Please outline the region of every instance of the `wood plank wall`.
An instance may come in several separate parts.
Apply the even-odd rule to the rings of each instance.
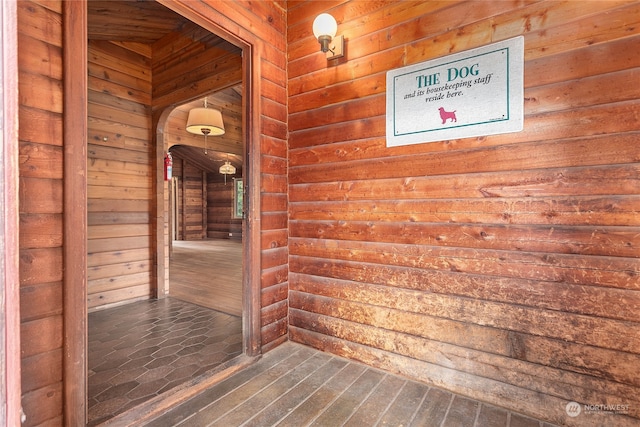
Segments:
[[[605,425],[630,426],[640,423],[640,214],[640,84],[640,3],[623,1],[597,2],[466,2],[364,2],[341,0],[323,3],[310,1],[288,3],[289,92],[290,336],[293,340],[403,374],[452,391],[564,425],[581,426]],[[385,71],[521,35],[525,38],[525,123],[523,132],[391,148],[385,146]],[[327,63],[311,33],[312,20],[320,12],[332,12],[346,41],[346,58]],[[564,408],[570,402],[627,405],[628,415],[584,415],[571,419]]]
[[[218,174],[205,172],[181,158],[174,155],[174,175],[177,179],[178,191],[177,205],[178,209],[178,218],[174,219],[178,222],[178,240],[199,240],[207,238],[218,239],[231,239],[242,240],[242,220],[232,218],[233,189],[233,180],[229,178],[226,185]],[[198,199],[197,190],[202,194],[203,188],[206,193],[206,198]],[[185,163],[190,172],[189,176],[184,174],[184,167]],[[186,186],[188,191],[186,200],[183,196],[183,190]],[[187,207],[186,217],[182,208]],[[187,218],[187,225],[183,222]],[[206,184],[202,182],[206,178]],[[202,225],[206,220],[206,226]]]
[[[177,180],[177,191],[178,197],[177,201],[178,215],[176,219],[178,232],[177,240],[199,240],[207,238],[216,239],[227,239],[242,240],[242,220],[232,218],[233,191],[233,180],[229,178],[226,185],[218,173],[205,172],[176,155],[173,155],[173,175]],[[187,180],[186,187],[196,190],[206,188],[206,200],[198,199],[198,195],[192,194],[185,199],[183,193],[185,177]],[[194,216],[186,215],[187,221],[191,226],[184,226],[184,207],[197,216],[197,220]],[[185,163],[188,169],[193,171],[190,176],[185,176],[183,172]],[[203,172],[206,177],[206,185],[202,182]],[[206,219],[206,227],[202,227],[202,221]],[[195,228],[201,233],[193,233]],[[206,212],[204,219],[201,212]]]
[[[206,173],[188,162],[183,162],[182,173],[180,182],[182,198],[181,203],[183,208],[182,213],[182,224],[184,236],[184,240],[201,240],[205,237],[206,229],[203,224],[206,220],[205,216],[206,212],[206,178]]]
[[[20,262],[22,405],[27,418],[25,425],[32,426],[47,422],[51,425],[62,425],[62,355],[63,333],[62,285],[63,275],[63,226],[62,222],[63,206],[62,87],[62,2],[54,1],[39,4],[29,1],[19,1],[18,6],[19,116],[19,146]]]
[[[23,0],[18,3],[19,48],[20,156],[20,257],[22,374],[23,406],[27,415],[26,426],[47,425],[62,425],[63,391],[62,348],[64,318],[62,308],[63,250],[64,240],[74,236],[62,236],[63,197],[62,80],[62,3],[56,0],[40,1]],[[139,209],[140,200],[149,201],[151,157],[154,151],[149,148],[150,121],[140,120],[141,112],[149,106],[148,76],[136,75],[143,63],[149,60],[149,48],[139,44],[102,42],[93,46],[90,56],[90,76],[92,117],[90,121],[91,158],[89,163],[90,207],[90,250],[91,284],[96,290],[100,266],[120,266],[111,272],[135,280],[136,274],[148,276],[147,268],[150,258],[135,263],[144,267],[132,275],[115,251],[121,249],[131,261],[148,250],[150,208]],[[286,66],[285,15],[284,2],[218,2],[214,6],[188,1],[188,5],[237,32],[241,38],[264,40],[264,47],[260,46],[259,83],[262,115],[259,122],[262,174],[256,183],[262,194],[262,314],[262,343],[265,351],[286,339],[287,260],[286,238],[273,239],[287,234],[286,191]],[[110,226],[120,234],[116,246],[101,245],[107,231]],[[143,176],[130,186],[131,193],[123,193],[122,175]],[[108,164],[131,167],[105,176]],[[108,64],[99,61],[98,56],[116,53]],[[113,81],[101,78],[100,69],[110,71]],[[107,132],[109,147],[98,137]],[[119,207],[109,206],[107,201],[115,199]],[[116,210],[121,210],[122,216],[115,215]]]
[[[234,183],[233,178],[228,177],[226,185],[219,175],[210,173],[206,175],[208,180],[207,189],[207,213],[207,236],[210,238],[242,240],[242,219],[238,219],[232,218],[234,201],[233,197]]]
[[[150,213],[152,194],[151,122],[150,109],[151,99],[150,46],[137,43],[119,43],[104,41],[90,41],[88,55],[89,84],[88,103],[89,118],[88,127],[88,309],[102,308],[139,299],[146,299],[153,295]]]

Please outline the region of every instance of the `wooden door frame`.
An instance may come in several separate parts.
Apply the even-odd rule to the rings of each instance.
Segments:
[[[63,139],[64,151],[64,275],[63,284],[64,338],[63,385],[64,403],[63,415],[65,425],[85,425],[87,418],[87,350],[87,186],[88,67],[87,6],[85,1],[63,1],[63,35],[64,95]],[[243,286],[243,352],[245,356],[254,357],[261,353],[260,326],[260,184],[260,77],[259,61],[262,50],[261,41],[249,31],[238,27],[232,20],[218,13],[212,18],[204,16],[192,7],[203,4],[185,4],[172,0],[156,0],[191,21],[241,47],[243,51],[243,129],[245,144],[245,179],[253,185],[248,186],[246,202],[247,212],[243,227],[243,253],[244,263]],[[164,215],[164,199],[156,199],[155,242],[162,241],[163,245],[156,247],[156,286],[164,276],[164,223],[160,224],[158,214]],[[156,194],[163,188],[163,151],[155,144]],[[9,22],[6,28],[11,29],[13,23]],[[6,311],[7,316],[15,313]],[[17,115],[17,95],[15,109]]]
[[[87,249],[87,153],[88,103],[88,71],[87,6],[86,1],[64,1],[63,6],[63,56],[64,84],[63,147],[64,151],[63,210],[64,234],[63,257],[63,313],[64,317],[63,368],[64,397],[63,414],[65,425],[86,425],[87,411]]]
[[[19,175],[18,158],[19,145],[18,138],[18,112],[19,108],[18,85],[17,36],[17,7],[15,2],[0,2],[0,78],[3,89],[2,105],[0,107],[0,126],[2,130],[0,145],[0,192],[4,205],[0,213],[0,256],[2,260],[0,267],[0,421],[9,426],[20,425],[21,409],[20,307],[19,280],[19,220],[18,205],[19,201],[18,186]]]
[[[260,321],[261,299],[261,251],[260,247],[261,217],[261,195],[260,191],[261,161],[260,129],[261,105],[260,100],[261,76],[260,61],[264,42],[250,31],[241,27],[234,21],[220,13],[213,13],[212,6],[208,6],[200,2],[168,0],[155,0],[159,3],[179,14],[185,18],[242,49],[243,92],[242,97],[242,117],[244,148],[243,174],[245,181],[245,218],[243,222],[243,308],[242,312],[243,346],[244,355],[254,357],[261,353],[261,325]],[[164,188],[163,179],[164,150],[164,145],[156,144],[156,184]],[[163,261],[157,266],[156,275],[164,279],[165,269]],[[164,239],[164,224],[156,224],[157,235]],[[164,256],[164,246],[157,246],[157,257]],[[157,213],[164,215],[164,197],[160,208]],[[211,12],[205,15],[204,10]]]

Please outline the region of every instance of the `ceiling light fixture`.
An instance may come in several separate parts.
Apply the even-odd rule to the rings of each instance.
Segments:
[[[316,17],[313,23],[313,32],[321,46],[321,51],[325,53],[328,60],[339,58],[344,56],[344,39],[342,35],[336,37],[337,29],[337,23],[333,16],[327,13],[322,13]]]
[[[224,180],[226,186],[226,175],[232,175],[236,173],[236,168],[232,165],[228,159],[229,155],[227,153],[227,159],[223,165],[219,168],[219,173],[224,175]]]
[[[193,134],[204,135],[205,139],[204,144],[204,153],[207,154],[207,135],[218,136],[225,134],[224,122],[223,122],[221,113],[219,110],[207,108],[207,100],[205,97],[204,102],[204,108],[195,108],[189,111],[186,128],[188,132]]]

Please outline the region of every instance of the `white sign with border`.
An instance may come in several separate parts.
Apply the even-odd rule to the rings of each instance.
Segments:
[[[521,131],[524,123],[523,97],[524,38],[521,36],[489,45],[387,72],[386,138],[388,147]]]

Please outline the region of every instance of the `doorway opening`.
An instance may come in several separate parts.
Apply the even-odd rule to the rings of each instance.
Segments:
[[[107,310],[120,311],[124,317],[114,326],[123,339],[158,333],[157,342],[145,348],[129,349],[124,343],[114,344],[102,335],[98,340],[105,347],[93,349],[94,356],[108,349],[111,356],[123,356],[130,367],[140,363],[138,377],[145,376],[154,392],[146,394],[136,379],[118,377],[123,359],[108,358],[93,365],[90,347],[87,376],[101,375],[115,387],[97,391],[89,379],[89,393],[102,393],[101,402],[127,394],[130,401],[120,408],[127,410],[139,405],[147,396],[156,401],[164,399],[171,388],[190,387],[194,384],[178,385],[167,378],[189,371],[191,376],[206,375],[211,371],[210,361],[221,356],[203,355],[198,351],[212,344],[206,340],[220,338],[223,329],[235,322],[240,328],[240,336],[225,337],[229,355],[236,358],[220,360],[225,368],[242,365],[259,353],[259,231],[254,224],[259,224],[259,190],[245,191],[259,174],[259,140],[251,137],[259,112],[252,101],[252,45],[202,17],[194,24],[196,14],[183,5],[170,4],[184,9],[175,12],[155,2],[95,1],[88,6],[88,38],[89,60],[83,72],[88,73],[88,126],[89,178],[87,194],[88,232],[88,271],[84,291],[90,314],[98,317]],[[169,208],[169,195],[178,198],[178,181],[175,190],[163,179],[163,156],[168,149],[187,158],[182,146],[190,149],[189,144],[170,144],[175,129],[170,126],[169,114],[181,103],[194,100],[214,90],[234,89],[240,97],[240,123],[235,129],[242,139],[239,153],[227,148],[221,151],[227,159],[236,159],[242,173],[235,180],[225,175],[232,189],[241,181],[246,218],[235,218],[236,229],[228,232],[227,241],[234,243],[240,264],[240,316],[226,313],[213,319],[202,313],[198,304],[174,304],[171,295],[169,248],[181,225],[171,226],[164,219],[175,210]],[[162,68],[154,64],[156,52],[162,52],[161,44],[180,40],[188,45],[190,40],[203,47],[221,50],[221,63],[241,66],[237,73],[227,70],[226,79],[208,78],[217,68],[207,68],[211,58],[181,73],[174,71],[194,55],[193,51],[181,57],[163,59]],[[204,208],[202,237],[210,238],[207,187],[216,187],[216,178],[201,172]],[[171,84],[160,85],[156,79],[146,79],[146,72],[185,83],[182,93],[171,93]],[[169,368],[157,361],[174,357],[178,352],[193,356],[190,363]],[[69,401],[87,401],[81,386],[69,390]],[[139,23],[130,16],[148,16],[146,31],[140,32]],[[144,7],[140,13],[123,13],[121,8]],[[93,426],[106,418],[93,416],[88,424]],[[166,19],[153,20],[159,14],[167,18],[172,12],[178,21]],[[177,323],[190,324],[189,328],[167,329]],[[198,86],[184,81],[187,74],[197,80]],[[142,312],[135,304],[154,302]],[[184,219],[185,236],[194,230]],[[151,144],[145,143],[144,133],[152,135]],[[231,43],[236,47],[235,55],[226,47]],[[160,319],[161,313],[167,313],[169,320]],[[209,87],[221,81],[224,87]],[[186,184],[182,199],[188,199]],[[73,356],[81,361],[82,353]],[[248,151],[254,157],[249,163]]]
[[[209,95],[176,108],[168,115],[162,134],[172,162],[172,176],[168,183],[167,221],[169,253],[168,260],[168,275],[164,295],[237,316],[242,316],[242,310],[244,203],[243,179],[244,167],[244,145],[242,135],[239,131],[242,127],[242,86],[238,85]],[[179,129],[194,108],[200,108],[203,104],[221,112],[225,130],[223,136],[205,138],[201,135],[190,136],[184,135],[179,139],[170,136],[172,129]]]

